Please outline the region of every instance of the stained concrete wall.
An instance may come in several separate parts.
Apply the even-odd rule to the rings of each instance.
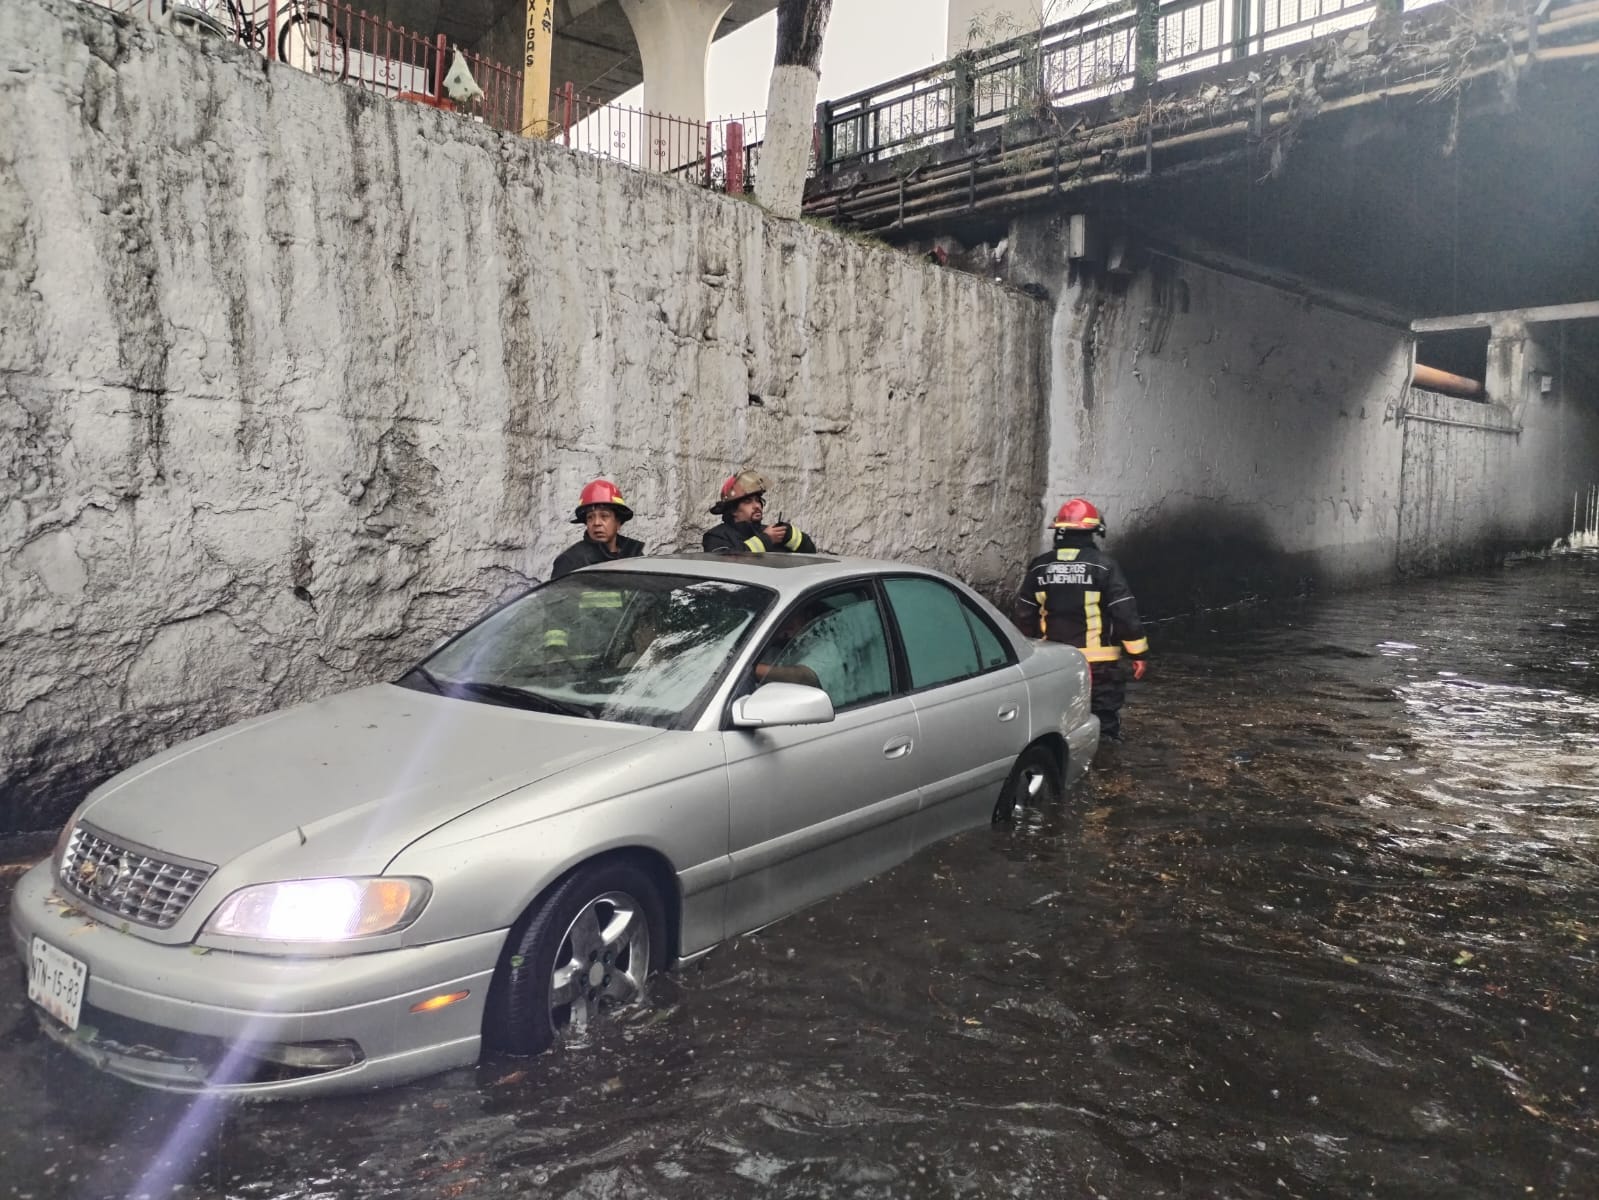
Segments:
[[[618,481],[640,516],[627,529],[656,549],[696,547],[715,485],[740,461],[754,462],[777,481],[774,504],[833,551],[887,553],[948,568],[993,591],[1002,588],[1030,542],[1043,466],[1039,429],[1049,311],[1021,294],[795,223],[768,220],[755,206],[489,131],[466,120],[336,87],[213,42],[199,44],[65,0],[5,0],[0,20],[0,828],[39,828],[64,815],[84,786],[146,752],[238,717],[392,674],[436,638],[536,578],[578,531],[566,522],[582,483],[601,472]]]
[[[1039,283],[1054,294],[1047,508],[1074,494],[1088,495],[1107,511],[1111,547],[1124,562],[1147,609],[1170,613],[1251,596],[1356,585],[1362,581],[1486,562],[1511,551],[1547,548],[1569,534],[1574,495],[1599,482],[1599,394],[1579,371],[1549,367],[1549,347],[1515,329],[1495,338],[1488,383],[1493,403],[1453,399],[1407,388],[1413,340],[1405,328],[1336,309],[1211,266],[1134,252],[1139,266],[1130,276],[1074,275],[1063,257],[1063,227],[1058,218],[1029,218],[1013,227],[1010,271],[1021,281]],[[1539,394],[1534,370],[1558,370],[1559,388]]]

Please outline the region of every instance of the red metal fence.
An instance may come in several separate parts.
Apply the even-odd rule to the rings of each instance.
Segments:
[[[522,71],[449,46],[444,36],[427,37],[339,0],[85,0],[116,12],[164,24],[181,34],[230,40],[291,67],[364,91],[462,113],[503,131],[532,134],[522,128]],[[577,151],[651,171],[678,175],[700,186],[737,191],[751,189],[765,120],[756,114],[700,122],[585,97],[570,82],[552,94],[546,138]],[[451,98],[443,84],[458,52],[483,95],[466,99]]]
[[[520,131],[522,72],[472,53],[451,48],[443,35],[428,37],[339,0],[86,0],[122,14],[144,18],[184,34],[228,40],[306,72],[369,92],[458,111],[501,130]],[[457,52],[461,55],[483,95],[461,100],[451,99],[442,85]]]

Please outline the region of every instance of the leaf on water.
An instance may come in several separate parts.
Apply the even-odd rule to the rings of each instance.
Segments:
[[[521,1082],[527,1077],[527,1070],[515,1070],[493,1081],[492,1086],[502,1086]]]
[[[510,965],[515,969],[520,969],[525,963],[525,957],[521,955],[514,955],[510,961]]]
[[[1342,957],[1342,961],[1348,964],[1354,965],[1358,965],[1360,959],[1348,954],[1344,954]]]
[[[1472,961],[1475,956],[1470,952],[1463,949],[1453,961],[1453,965],[1462,966]]]
[[[982,1023],[979,1019],[972,1017],[963,1017],[963,1023],[969,1026],[981,1027]]]

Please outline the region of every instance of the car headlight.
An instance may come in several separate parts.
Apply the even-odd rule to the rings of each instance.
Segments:
[[[206,931],[218,935],[286,942],[335,942],[394,932],[412,923],[428,899],[432,887],[424,880],[412,877],[333,877],[282,881],[243,888],[227,897],[207,921]]]

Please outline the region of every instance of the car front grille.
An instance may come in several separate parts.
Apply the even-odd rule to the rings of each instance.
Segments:
[[[211,865],[163,856],[135,844],[120,842],[81,822],[71,832],[60,866],[59,879],[65,889],[102,909],[140,924],[163,930],[172,926],[181,916],[215,869]]]

